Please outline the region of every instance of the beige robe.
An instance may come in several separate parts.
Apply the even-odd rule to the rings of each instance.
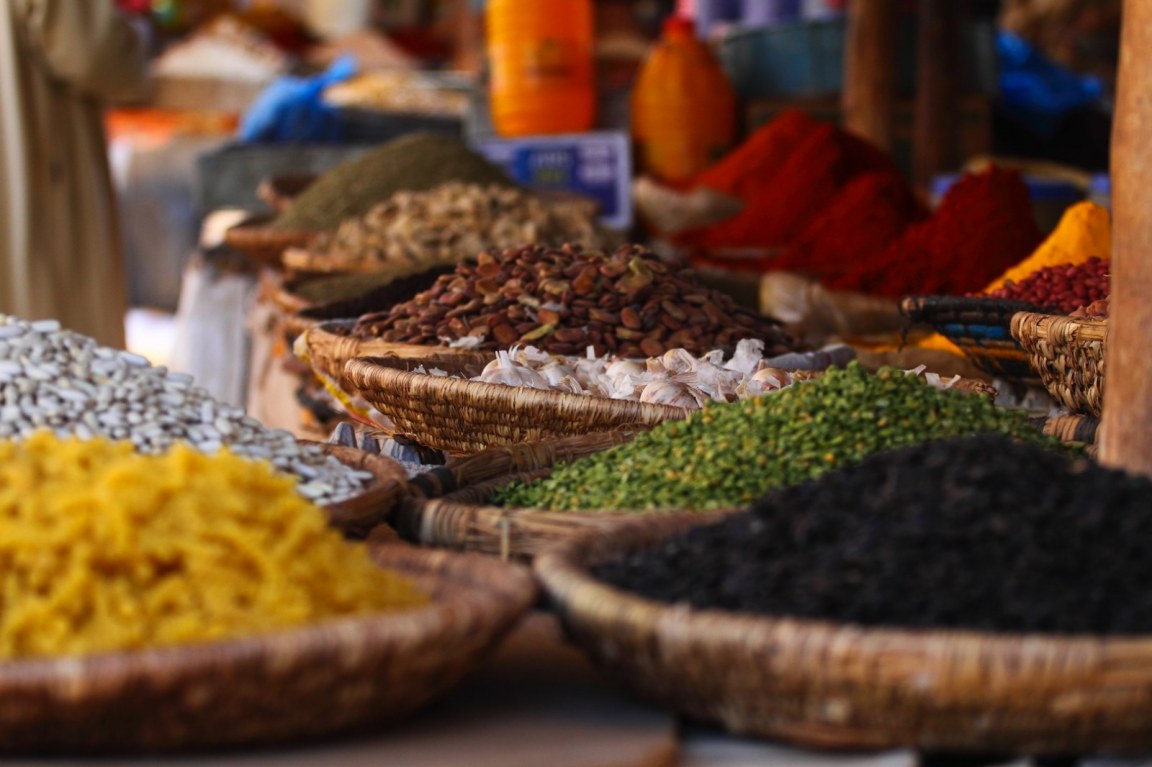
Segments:
[[[108,163],[101,108],[103,103],[140,98],[145,86],[146,64],[139,36],[108,0],[0,0],[0,312],[26,319],[56,318],[67,328],[95,337],[103,344],[123,348],[126,295],[124,264]]]

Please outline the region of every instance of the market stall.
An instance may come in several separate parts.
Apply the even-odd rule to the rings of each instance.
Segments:
[[[728,19],[708,42],[707,2],[649,32],[656,53],[638,70],[634,123],[619,125],[598,100],[590,3],[564,3],[565,24],[491,3],[495,68],[516,69],[509,47],[567,34],[543,70],[500,72],[487,87],[482,133],[423,129],[334,145],[328,162],[231,177],[235,193],[264,207],[234,216],[211,246],[254,289],[226,307],[201,305],[219,328],[240,309],[248,318],[246,405],[210,393],[194,377],[39,319],[0,316],[0,757],[62,765],[117,760],[162,764],[616,765],[702,767],[817,764],[905,767],[1142,764],[1152,752],[1152,565],[1141,543],[1152,529],[1147,228],[1141,217],[1146,143],[1145,54],[1152,8],[1125,2],[1110,206],[1085,199],[1088,172],[963,150],[955,117],[966,71],[957,3],[813,3],[804,19]],[[842,121],[795,103],[738,134],[732,120],[647,121],[682,108],[675,84],[733,82],[714,102],[747,108],[732,61],[712,53],[750,30],[840,32]],[[336,99],[412,101],[411,82],[378,77],[342,84]],[[274,147],[286,163],[293,144],[268,139],[288,123],[271,118],[243,151]],[[915,29],[913,94],[897,81],[905,29]],[[1081,192],[1047,224],[1040,214],[1053,185]],[[910,154],[898,152],[897,113],[903,98],[913,103]],[[444,92],[420,102],[434,112],[461,106]],[[698,142],[673,159],[662,153],[679,140]]]

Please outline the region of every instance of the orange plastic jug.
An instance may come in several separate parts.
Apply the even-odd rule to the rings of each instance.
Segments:
[[[595,88],[593,68],[593,13],[591,0],[488,0],[485,15],[490,77],[489,94],[493,124],[498,134],[506,137],[588,131],[593,127],[595,118]]]
[[[639,171],[666,182],[680,182],[690,179],[729,150],[735,141],[736,109],[734,92],[719,62],[709,47],[696,37],[692,20],[674,15],[665,22],[662,35],[647,57],[638,75],[631,94],[631,130]]]

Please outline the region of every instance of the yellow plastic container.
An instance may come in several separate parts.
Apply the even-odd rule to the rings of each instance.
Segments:
[[[734,143],[736,128],[736,107],[733,89],[719,62],[709,47],[696,37],[692,20],[673,16],[665,22],[661,39],[653,48],[641,69],[631,94],[631,129],[639,171],[666,182],[687,181],[729,151]]]
[[[490,75],[490,109],[496,133],[505,137],[590,131],[595,122],[595,89],[593,65],[593,12],[591,0],[488,0],[485,15]]]

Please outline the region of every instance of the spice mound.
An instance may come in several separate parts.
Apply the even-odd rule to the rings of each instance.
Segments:
[[[904,371],[886,367],[873,374],[854,361],[842,369],[830,369],[817,380],[797,383],[776,393],[732,404],[710,404],[681,421],[668,421],[627,444],[559,467],[548,477],[534,482],[509,484],[495,498],[501,505],[562,510],[602,510],[701,509],[748,506],[772,488],[795,485],[884,450],[931,440],[992,431],[1057,447],[1061,444],[1032,427],[1026,412],[998,408],[986,397],[935,387]]]
[[[993,435],[980,435],[883,453],[821,479],[769,494],[753,510],[686,533],[596,568],[597,576],[620,587],[663,602],[686,602],[696,607],[835,621],[871,626],[928,627],[1065,634],[1147,634],[1152,631],[1152,560],[1137,542],[1152,536],[1152,481]]]
[[[740,339],[755,338],[765,341],[765,353],[773,355],[793,350],[795,344],[775,322],[736,306],[729,295],[704,287],[682,271],[639,246],[623,246],[610,253],[568,245],[558,248],[533,245],[499,251],[482,251],[475,260],[458,264],[454,274],[441,277],[431,289],[385,313],[361,316],[353,331],[354,336],[400,343],[434,344],[493,351],[528,342],[552,354],[583,354],[590,345],[596,354],[636,358],[659,356],[669,349],[682,348],[695,355],[718,349],[731,354]]]
[[[349,498],[362,492],[373,475],[351,469],[313,445],[302,445],[287,431],[269,429],[236,406],[215,400],[201,387],[193,385],[191,376],[150,365],[144,357],[97,344],[92,338],[62,329],[55,319],[28,323],[0,314],[0,439],[19,439],[42,429],[85,439],[98,436],[131,442],[140,453],[162,453],[177,442],[186,442],[208,454],[227,446],[236,455],[267,462],[299,479],[298,493],[324,505]]]
[[[209,457],[181,444],[162,456],[141,456],[125,441],[62,439],[41,430],[23,442],[0,441],[0,578],[5,596],[0,616],[0,658],[82,654],[207,641],[262,633],[346,615],[412,607],[428,601],[405,577],[374,567],[365,548],[345,541],[328,524],[322,511],[295,493],[291,479],[225,451]]]
[[[511,247],[529,243],[556,245],[571,243],[587,247],[599,247],[610,243],[615,237],[598,226],[595,205],[575,202],[547,203],[533,195],[515,188],[451,182],[427,191],[397,193],[362,216],[345,220],[334,233],[322,235],[308,248],[307,261],[313,266],[324,265],[351,271],[384,271],[399,276],[442,264],[460,261],[485,249]],[[289,253],[289,261],[298,256]]]
[[[987,293],[991,297],[1023,301],[1062,314],[1070,314],[1081,308],[1107,298],[1109,294],[1110,261],[1092,257],[1078,264],[1067,264],[1040,268],[1019,282],[1008,280],[1000,287]]]
[[[340,164],[326,172],[297,197],[272,223],[272,228],[283,230],[327,231],[334,229],[345,219],[361,215],[398,192],[427,190],[451,181],[508,186],[515,186],[502,169],[490,163],[459,140],[450,136],[431,133],[417,132],[400,137]]]

